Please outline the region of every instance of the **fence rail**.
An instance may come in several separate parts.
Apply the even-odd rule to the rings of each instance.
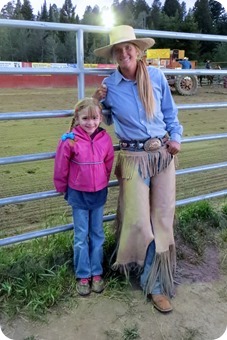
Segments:
[[[72,31],[76,31],[77,61],[77,68],[17,68],[13,69],[0,67],[0,74],[73,74],[78,76],[78,99],[84,98],[85,88],[85,75],[90,74],[107,75],[114,71],[110,69],[84,68],[84,33],[107,33],[110,31],[104,27],[96,26],[80,25],[26,21],[0,19],[0,27],[21,28],[29,28],[41,30]],[[192,34],[188,33],[159,31],[141,30],[135,29],[136,35],[149,36],[161,38],[167,38],[210,41],[223,42],[227,42],[227,36]],[[67,231],[73,229],[73,224],[67,224],[46,229],[30,232],[0,239],[0,246],[4,246],[54,234]],[[0,121],[50,118],[57,118],[68,117],[72,115],[72,110],[54,111],[22,112],[14,112],[0,113]],[[34,193],[24,195],[8,197],[0,199],[0,206],[2,206],[35,200],[39,200],[61,196],[54,190]],[[0,158],[0,165],[2,165],[53,159],[55,155],[54,151],[46,153],[23,155]],[[183,74],[198,75],[227,75],[227,70],[208,70],[204,69],[186,70],[166,69],[162,71],[168,75],[179,75]],[[177,170],[175,175],[183,175],[223,168],[227,167],[227,162],[222,162],[214,164],[204,165],[197,167]],[[208,103],[178,104],[178,109],[181,110],[227,108],[227,102]],[[194,197],[185,198],[176,202],[178,206],[216,197],[222,197],[227,195],[227,189]],[[204,141],[227,138],[227,133],[202,136],[194,136],[183,139],[182,143],[187,143]],[[110,221],[115,218],[115,214],[103,216],[103,221]],[[109,187],[118,186],[117,180],[109,182]],[[115,151],[119,147],[115,144]]]

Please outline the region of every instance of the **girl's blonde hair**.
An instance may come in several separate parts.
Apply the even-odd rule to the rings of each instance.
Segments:
[[[98,100],[95,98],[86,97],[83,99],[78,101],[75,106],[74,110],[74,114],[70,127],[70,133],[74,127],[78,125],[78,119],[81,111],[87,108],[88,118],[90,118],[96,114],[97,114],[97,107],[98,107],[100,111],[100,115],[102,115],[102,107]]]

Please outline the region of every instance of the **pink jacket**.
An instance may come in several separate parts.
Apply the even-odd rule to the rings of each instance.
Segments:
[[[112,141],[110,135],[103,129],[96,134],[93,140],[79,125],[71,131],[75,134],[74,140],[68,138],[65,140],[60,140],[56,152],[54,170],[54,178],[53,178],[55,187],[58,192],[66,192],[68,186],[73,189],[89,192],[95,192],[107,187],[110,178],[114,157],[114,150]]]

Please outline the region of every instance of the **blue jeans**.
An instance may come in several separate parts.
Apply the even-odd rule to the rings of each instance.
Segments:
[[[143,290],[145,290],[146,285],[150,271],[151,271],[152,265],[154,259],[155,253],[155,241],[152,241],[149,246],[147,252],[144,265],[143,271],[140,277],[140,285]],[[158,278],[151,292],[148,292],[148,294],[162,294],[161,289],[161,287],[159,279]],[[150,177],[148,177],[144,179],[144,183],[149,187],[152,186],[152,181]]]
[[[92,210],[85,210],[73,207],[72,208],[73,212],[74,228],[74,271],[77,278],[89,278],[96,275],[102,275],[103,271],[102,265],[103,259],[103,245],[104,241],[103,218],[103,213],[104,207],[102,206]]]
[[[150,273],[152,267],[153,259],[154,261],[155,249],[155,243],[156,242],[152,241],[149,246],[147,252],[144,267],[143,272],[140,277],[140,285],[144,291],[145,288],[149,273]],[[160,282],[161,281],[157,280],[151,292],[148,292],[148,294],[162,294],[161,289]]]

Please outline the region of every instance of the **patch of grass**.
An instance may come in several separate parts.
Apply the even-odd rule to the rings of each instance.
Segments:
[[[123,340],[128,340],[139,339],[140,337],[138,327],[136,324],[135,326],[129,327],[124,329],[123,334]]]
[[[43,227],[48,228],[67,224],[72,223],[72,216],[69,216],[69,209],[65,209],[62,214],[51,214],[47,215],[45,220],[43,223]],[[71,207],[70,210],[71,212]]]
[[[36,174],[36,173],[38,169],[32,168],[34,169],[28,169],[27,172],[29,174]]]
[[[227,217],[227,203],[224,202],[221,208],[221,212]]]
[[[183,239],[188,244],[200,255],[202,255],[210,236],[213,229],[218,230],[220,227],[220,213],[216,210],[215,210],[210,201],[201,201],[179,209],[177,214],[176,223],[176,227],[175,232],[180,235]]]
[[[225,242],[227,242],[226,238],[227,238],[227,236],[225,238],[225,235],[227,235],[226,229],[227,231],[227,203],[225,202],[221,205],[220,214],[221,212],[220,219],[220,225],[223,230],[223,234],[222,236],[224,241],[225,239]]]
[[[224,272],[227,273],[227,222],[226,225],[225,229],[223,228],[219,234],[220,254],[221,252],[221,267]]]
[[[4,312],[8,317],[13,317],[17,314],[22,314],[32,319],[40,319],[44,318],[47,311],[54,306],[64,301],[64,303],[77,296],[76,289],[76,282],[73,267],[73,230],[43,238],[39,238],[28,242],[0,248],[0,310]],[[125,301],[129,299],[129,292],[127,292],[128,283],[123,276],[110,277],[111,273],[110,267],[106,266],[108,284],[104,294],[112,298],[120,299]],[[115,246],[115,239],[114,234],[109,224],[105,224],[104,228],[106,236],[106,240],[104,248],[105,252],[105,257],[109,258]],[[54,219],[47,221],[46,227],[50,226],[58,221]],[[65,216],[61,216],[61,222],[65,220]]]
[[[182,339],[183,340],[191,340],[198,339],[198,336],[201,336],[201,332],[197,329],[191,328],[186,328],[186,331]]]
[[[116,237],[114,229],[114,222],[110,223],[105,223],[104,226],[105,237],[104,252],[104,268],[105,276],[107,283],[106,289],[103,294],[111,299],[119,300],[123,301],[128,302],[130,301],[131,297],[129,286],[131,285],[128,275],[123,273],[119,273],[119,271],[113,271],[112,268],[115,252],[117,244],[116,241]]]
[[[227,243],[227,223],[225,229],[224,228],[221,230],[219,235],[220,239],[222,245],[225,246]]]
[[[117,300],[128,303],[131,301],[131,289],[131,285],[128,279],[125,278],[125,276],[117,274],[115,276],[113,275],[108,275],[108,272],[106,276],[107,285],[105,290],[102,294],[110,299],[112,299]]]
[[[18,313],[24,314],[30,318],[41,318],[47,312],[49,308],[57,304],[62,300],[74,296],[75,291],[75,279],[72,268],[72,237],[71,233],[65,233],[41,239],[37,239],[33,241],[18,245],[0,249],[0,308],[4,313],[10,317],[14,316]]]
[[[107,222],[108,223],[104,223],[104,227],[105,237],[106,238],[104,246],[104,251],[106,251],[106,257],[109,258],[113,252],[116,246],[116,240],[114,228],[114,222],[111,223]]]
[[[186,206],[179,211],[178,217],[179,221],[185,224],[189,223],[192,219],[196,219],[198,221],[205,221],[209,220],[212,225],[214,226],[218,226],[217,215],[210,201],[201,201],[197,203],[196,203]]]

